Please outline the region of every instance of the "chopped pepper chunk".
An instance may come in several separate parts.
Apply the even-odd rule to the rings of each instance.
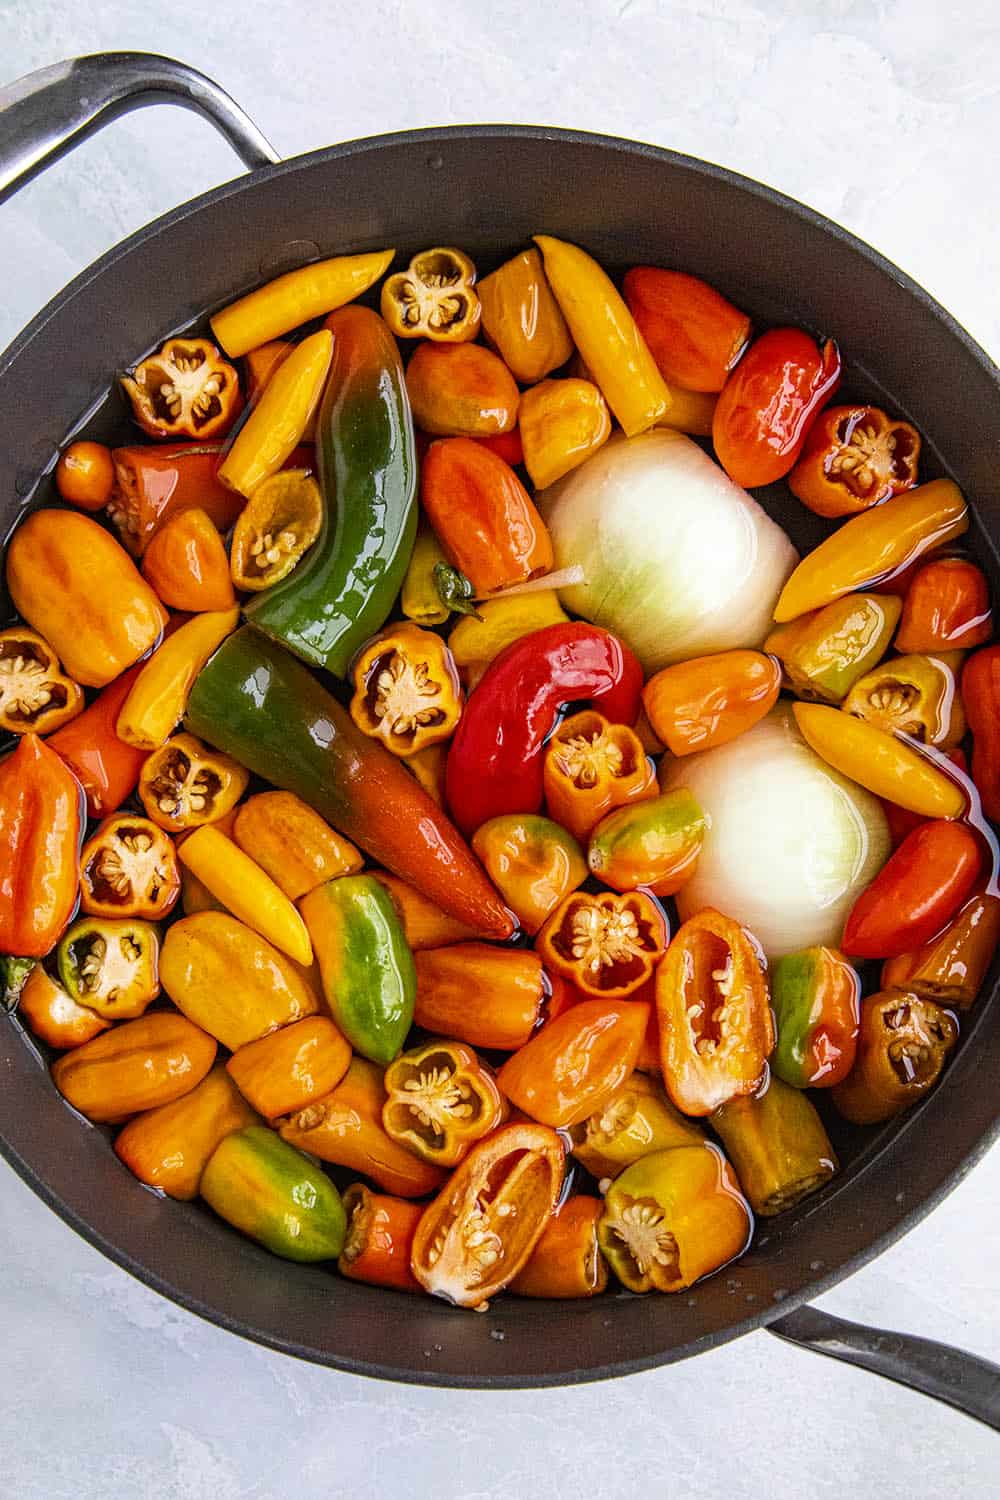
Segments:
[[[603,715],[590,709],[566,718],[551,739],[544,755],[543,784],[548,811],[554,820],[584,842],[600,820],[614,808],[653,796],[657,791],[655,775],[639,739],[627,725],[610,723]]]
[[[167,340],[159,351],[141,362],[130,376],[122,377],[122,386],[131,403],[134,418],[145,433],[158,438],[177,437],[206,438],[226,432],[236,418],[242,405],[237,372],[222,356],[214,344],[204,339],[175,338]]]
[[[84,710],[84,696],[81,687],[62,672],[56,654],[41,635],[25,626],[18,625],[0,632],[0,731],[16,734],[31,732],[42,735],[59,728]]]
[[[393,332],[400,338],[425,338],[439,342],[457,343],[474,339],[478,331],[481,315],[480,303],[474,288],[476,268],[467,255],[452,247],[436,247],[414,255],[407,270],[388,277],[381,290],[381,314]]]
[[[447,646],[439,636],[412,624],[400,623],[379,634],[359,655],[352,672],[355,691],[350,707],[353,720],[364,733],[380,741],[397,756],[407,757],[449,737],[457,726],[463,701],[457,670]]]
[[[624,997],[639,989],[651,976],[666,947],[668,932],[664,916],[650,897],[638,891],[620,896],[606,891],[595,894],[577,891],[562,902],[540,931],[536,946],[543,963],[589,996]]]
[[[88,914],[100,916],[125,916],[156,920],[166,915],[176,903],[180,890],[180,879],[173,844],[162,829],[150,820],[126,814],[107,819],[83,847],[80,860],[81,908]]]
[[[156,824],[172,834],[217,821],[235,806],[249,782],[249,772],[227,755],[210,749],[192,735],[181,732],[150,755],[143,767],[139,782],[139,795],[148,816]]]
[[[159,940],[156,928],[144,922],[131,919],[118,920],[85,917],[72,924],[57,948],[57,963],[62,984],[73,1000],[108,1020],[133,1019],[143,1014],[160,990],[158,971]]]

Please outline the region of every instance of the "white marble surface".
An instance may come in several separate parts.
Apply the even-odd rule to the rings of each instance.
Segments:
[[[162,1301],[79,1241],[0,1163],[0,1496],[16,1500],[218,1500],[406,1495],[411,1500],[552,1500],[670,1494],[689,1500],[742,1497],[1000,1495],[1000,1445],[984,1428],[908,1392],[757,1334],[685,1365],[601,1386],[535,1393],[466,1393],[391,1387],[304,1366],[245,1344]],[[224,0],[196,8],[105,0],[0,0],[0,82],[71,54],[118,47],[167,51],[212,73],[245,105],[284,155],[348,137],[421,124],[500,120],[565,124],[643,138],[726,163],[803,198],[875,243],[934,292],[995,355],[1000,354],[1000,232],[995,153],[1000,124],[1000,19],[993,0],[812,0],[499,0],[438,6],[393,0],[313,5],[277,0],[256,8]],[[228,149],[195,117],[154,109],[115,125],[0,210],[0,346],[76,271],[125,233],[234,172]],[[954,1341],[996,1358],[1000,1352],[1000,1151],[993,1151],[952,1197],[902,1243],[823,1300],[829,1310]]]

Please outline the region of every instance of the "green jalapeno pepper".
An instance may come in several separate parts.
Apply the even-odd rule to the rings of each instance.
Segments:
[[[848,595],[818,610],[776,628],[766,640],[764,649],[781,660],[789,686],[801,698],[833,704],[841,702],[856,681],[878,663],[888,648],[902,609],[902,602],[897,596],[869,593]]]
[[[346,1216],[338,1191],[321,1168],[267,1127],[251,1125],[228,1136],[214,1149],[200,1181],[200,1194],[220,1217],[277,1255],[294,1261],[311,1262],[336,1258],[342,1250],[346,1232]]]
[[[767,1218],[789,1209],[822,1186],[838,1171],[838,1161],[821,1121],[808,1096],[773,1076],[764,1095],[736,1097],[720,1107],[709,1120],[722,1140],[747,1199],[756,1214]]]
[[[324,505],[323,525],[316,544],[287,580],[260,594],[246,606],[246,614],[255,627],[311,663],[344,677],[355,650],[385,623],[406,573],[417,527],[415,443],[410,410],[397,343],[381,318],[368,308],[350,304],[333,313],[324,325],[334,333],[333,358],[317,425],[317,458]]]
[[[416,989],[416,969],[395,904],[385,887],[372,875],[339,876],[314,889],[300,903],[319,964],[325,997],[335,1021],[356,1051],[377,1063],[387,1064],[399,1053],[412,1022]]]
[[[76,1002],[108,1020],[131,1019],[141,1016],[159,993],[159,936],[155,925],[132,919],[107,919],[84,917],[70,927],[58,945],[57,962],[62,985]]]
[[[846,1077],[854,1062],[858,1032],[860,984],[856,971],[838,951],[820,945],[776,960],[771,971],[771,997],[779,1040],[770,1064],[777,1076],[795,1088],[831,1087]]]

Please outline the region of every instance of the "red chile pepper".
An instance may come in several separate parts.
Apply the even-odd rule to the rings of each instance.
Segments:
[[[600,704],[600,712],[611,722],[632,725],[637,715],[644,676],[633,652],[611,633],[580,621],[544,627],[507,647],[490,665],[469,701],[450,748],[446,772],[446,798],[456,823],[468,836],[488,820],[501,814],[538,812],[543,801],[543,747],[563,706],[584,699]]]
[[[136,787],[142,767],[149,753],[126,743],[117,737],[115,728],[120,711],[145,663],[141,661],[104,689],[84,712],[48,739],[49,748],[55,750],[78,779],[86,797],[88,814],[94,818],[102,818],[117,810]]]
[[[38,736],[29,733],[22,736],[15,750],[0,766],[0,926],[0,953],[27,957],[43,957],[53,948],[76,909],[78,893],[78,862],[83,829],[83,800],[79,784],[57,755]]]
[[[863,958],[890,958],[922,946],[945,927],[972,891],[980,874],[982,859],[978,836],[967,824],[937,819],[924,823],[909,834],[872,883],[861,894],[848,917],[842,944],[845,954]]]
[[[972,778],[980,795],[983,811],[992,821],[1000,821],[1000,646],[990,646],[973,654],[965,664],[962,674],[961,691],[969,727],[973,735]]]
[[[813,421],[839,384],[841,363],[837,345],[830,339],[820,348],[806,333],[792,327],[770,330],[755,341],[730,374],[718,400],[713,418],[712,437],[718,459],[734,482],[749,488],[768,484],[788,473],[798,459]]]

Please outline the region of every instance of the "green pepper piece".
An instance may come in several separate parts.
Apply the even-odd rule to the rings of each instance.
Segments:
[[[474,603],[474,589],[472,583],[463,573],[444,562],[439,561],[434,565],[433,574],[436,589],[439,597],[448,610],[465,615],[470,615],[481,620],[481,615]]]
[[[76,1002],[108,1020],[133,1019],[143,1014],[160,990],[158,971],[159,938],[156,926],[139,920],[84,917],[78,920],[66,931],[57,948],[57,964],[63,986]]]
[[[414,886],[443,910],[487,937],[507,938],[513,930],[513,921],[451,822],[400,761],[357,727],[346,710],[302,664],[254,630],[246,627],[229,636],[197,678],[189,699],[186,725],[193,734],[227,753],[276,787],[294,792],[337,829],[368,852],[374,860]]]
[[[300,903],[320,968],[325,997],[334,1019],[355,1050],[375,1063],[387,1064],[399,1054],[412,1023],[416,989],[415,965],[397,910],[386,888],[372,875],[359,875],[334,878],[310,892]]]
[[[837,1158],[816,1110],[806,1094],[773,1076],[765,1095],[733,1098],[714,1112],[709,1121],[722,1140],[748,1201],[756,1214],[768,1218],[789,1209],[825,1184],[838,1170]]]
[[[200,1193],[207,1203],[222,1218],[278,1256],[301,1263],[337,1258],[342,1250],[346,1232],[346,1216],[338,1190],[317,1164],[265,1126],[250,1126],[227,1136],[212,1154],[201,1178]]]
[[[856,681],[878,663],[888,648],[902,609],[902,600],[896,596],[871,593],[847,595],[820,609],[776,628],[765,642],[764,650],[776,656],[782,662],[788,683],[797,696],[804,699],[834,704],[840,703]]]
[[[36,963],[36,959],[0,954],[0,1008],[12,1013],[17,1007],[23,987]]]
[[[771,996],[779,1041],[770,1063],[776,1075],[794,1088],[831,1087],[846,1077],[854,1062],[859,1024],[860,983],[856,971],[839,951],[818,945],[775,961],[771,973]]]
[[[383,320],[369,308],[349,304],[330,315],[325,324],[335,335],[332,362],[317,425],[318,470],[324,508],[322,529],[314,547],[288,578],[246,604],[246,615],[256,628],[308,661],[343,677],[357,648],[380,628],[390,613],[405,576],[417,529],[415,442],[410,408],[397,344]]]

